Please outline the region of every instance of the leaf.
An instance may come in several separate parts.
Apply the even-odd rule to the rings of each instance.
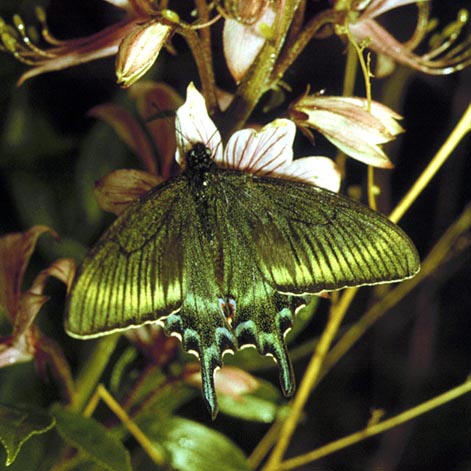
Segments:
[[[94,193],[95,187],[95,182],[105,175],[118,168],[126,166],[126,160],[129,156],[129,151],[117,137],[113,129],[104,123],[100,122],[93,127],[83,141],[75,169],[75,190],[81,217],[73,230],[80,234],[80,239],[85,240],[95,236],[103,221],[105,214],[99,207],[96,201]]]
[[[177,471],[203,471],[224,469],[224,471],[245,471],[249,470],[244,454],[233,442],[223,435],[196,422],[175,416],[164,421],[158,421],[148,416],[146,422],[139,424],[151,440],[157,442],[167,453],[170,466]]]
[[[6,461],[6,466],[9,466],[15,459],[23,444],[34,435],[43,433],[49,430],[55,425],[55,419],[48,414],[40,411],[32,411],[9,406],[0,405],[0,440],[6,451],[7,456]]]
[[[70,151],[73,141],[59,132],[41,109],[34,105],[30,100],[28,86],[21,88],[10,94],[11,99],[8,110],[3,118],[5,123],[2,135],[1,158],[2,164],[30,164],[45,158]]]
[[[57,409],[54,413],[56,420],[57,430],[64,440],[79,450],[103,468],[112,471],[131,471],[130,457],[129,453],[120,440],[119,440],[102,425],[93,419],[84,417],[74,413]]]
[[[53,191],[49,185],[36,174],[22,171],[12,172],[10,179],[10,186],[14,202],[16,206],[16,210],[20,216],[23,223],[27,227],[40,224],[48,226],[60,232],[62,228],[61,217],[58,210]]]
[[[232,397],[228,395],[219,395],[218,399],[221,412],[227,415],[241,419],[246,420],[264,423],[269,423],[273,422],[284,407],[277,404],[281,401],[281,396],[278,390],[270,383],[257,378],[258,388],[253,392],[248,394],[244,394],[237,397]]]

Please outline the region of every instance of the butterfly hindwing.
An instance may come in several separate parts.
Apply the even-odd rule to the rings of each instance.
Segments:
[[[277,362],[280,372],[280,381],[285,396],[292,396],[295,388],[294,375],[283,336],[292,324],[292,314],[288,304],[288,298],[277,293],[265,278],[258,261],[257,248],[252,230],[245,217],[246,208],[241,214],[237,212],[238,207],[234,204],[231,186],[225,186],[225,176],[222,172],[212,185],[216,190],[213,200],[215,219],[218,223],[217,232],[217,244],[220,255],[222,285],[226,299],[234,301],[232,327],[240,348],[248,345],[255,346],[260,354],[272,356]]]
[[[186,351],[197,355],[201,364],[202,386],[205,400],[213,418],[217,413],[217,402],[214,383],[214,373],[215,369],[222,366],[222,356],[227,351],[234,352],[237,348],[237,341],[227,321],[222,307],[223,299],[222,292],[216,278],[210,243],[197,217],[192,222],[192,226],[198,229],[189,241],[185,251],[184,272],[188,280],[188,288],[181,309],[164,319],[165,331],[169,334],[175,333],[182,341],[183,347]]]

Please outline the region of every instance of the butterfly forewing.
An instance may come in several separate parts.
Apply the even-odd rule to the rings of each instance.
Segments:
[[[230,193],[232,213],[243,226],[242,235],[248,238],[261,272],[272,287],[281,292],[296,294],[313,293],[353,286],[403,280],[414,275],[419,270],[419,260],[416,250],[404,232],[385,217],[356,202],[326,190],[294,181],[227,172],[225,190],[226,194]]]
[[[186,180],[179,177],[155,188],[127,209],[115,222],[86,257],[69,298],[68,313],[66,321],[66,329],[70,334],[80,337],[91,337],[157,320],[180,308],[183,302],[188,283],[183,263],[186,241],[194,236],[192,227],[184,228],[183,212],[192,211],[188,193],[185,189]]]

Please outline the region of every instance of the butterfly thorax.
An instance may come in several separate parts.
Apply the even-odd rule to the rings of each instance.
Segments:
[[[185,172],[193,183],[197,186],[206,186],[207,175],[215,170],[216,166],[212,158],[212,151],[202,143],[195,143],[192,147],[186,154],[185,168]]]
[[[202,228],[207,231],[208,240],[212,242],[214,238],[214,234],[212,234],[210,228],[213,224],[208,224],[208,219],[215,216],[208,214],[211,212],[209,202],[211,190],[212,177],[218,168],[213,160],[211,150],[202,143],[195,143],[192,147],[186,154],[185,173],[187,175],[191,190],[196,206],[196,210],[200,220]]]

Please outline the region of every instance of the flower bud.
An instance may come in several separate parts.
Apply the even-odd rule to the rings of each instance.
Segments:
[[[124,37],[119,47],[116,63],[116,74],[118,84],[124,87],[129,87],[145,74],[155,62],[162,48],[173,33],[174,28],[157,20],[153,20],[137,27]]]

